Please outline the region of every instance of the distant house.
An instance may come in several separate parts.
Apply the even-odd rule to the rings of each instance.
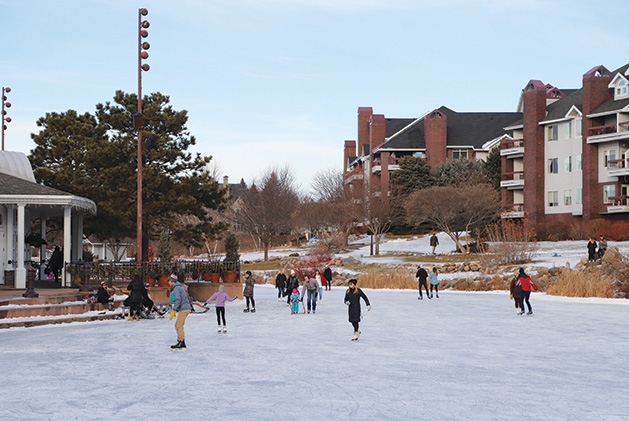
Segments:
[[[443,106],[417,118],[387,118],[383,115],[373,113],[372,107],[359,107],[358,112],[358,132],[357,141],[350,140],[345,141],[344,156],[344,183],[348,186],[363,186],[367,183],[371,191],[387,197],[389,190],[390,173],[399,169],[398,160],[409,155],[425,159],[434,173],[437,166],[450,159],[485,160],[492,147],[498,147],[501,140],[508,137],[505,127],[522,118],[522,112],[457,112]]]
[[[0,151],[0,284],[12,285],[16,288],[25,288],[28,270],[32,264],[31,246],[26,241],[27,237],[32,236],[31,225],[33,221],[39,220],[42,234],[46,232],[46,221],[51,218],[61,218],[63,222],[63,244],[58,244],[63,250],[63,259],[65,263],[82,258],[83,217],[87,214],[96,214],[96,204],[91,200],[36,183],[30,163],[25,154],[18,152]],[[63,286],[70,286],[71,282],[70,277],[64,271],[61,281]],[[40,256],[46,256],[46,244],[42,244]]]

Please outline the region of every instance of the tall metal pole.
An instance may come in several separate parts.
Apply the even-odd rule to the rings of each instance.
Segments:
[[[150,46],[148,42],[141,41],[149,35],[146,30],[150,25],[148,21],[141,19],[148,14],[147,8],[140,8],[138,12],[138,99],[137,112],[134,118],[134,127],[138,130],[137,149],[137,163],[138,167],[137,176],[137,246],[136,244],[137,252],[136,262],[141,262],[144,260],[143,255],[143,220],[142,189],[142,169],[143,163],[142,140],[142,133],[144,122],[142,111],[142,72],[150,69],[149,64],[142,64],[142,60],[148,58],[148,53],[144,50],[148,50]]]
[[[142,231],[142,168],[143,164],[142,145],[142,130],[143,126],[142,111],[142,60],[141,55],[142,49],[141,45],[142,41],[141,30],[142,32],[142,13],[143,9],[139,9],[138,18],[138,99],[137,111],[139,120],[136,124],[138,130],[137,149],[137,229],[137,241],[136,262],[143,262]]]
[[[1,150],[4,151],[5,142],[4,142],[6,126],[5,123],[11,122],[11,117],[6,117],[6,113],[5,108],[11,108],[11,103],[6,101],[7,99],[5,93],[11,92],[11,88],[7,87],[2,87],[1,108],[1,146]]]

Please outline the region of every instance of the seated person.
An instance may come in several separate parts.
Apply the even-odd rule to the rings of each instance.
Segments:
[[[114,297],[109,295],[109,294],[106,288],[106,282],[104,281],[102,282],[101,282],[100,286],[97,292],[97,302],[103,303],[108,305],[110,311],[114,311],[113,310]]]

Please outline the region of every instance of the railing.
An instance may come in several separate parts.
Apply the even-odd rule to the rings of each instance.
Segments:
[[[501,142],[501,150],[517,148],[521,148],[524,147],[524,140],[522,139],[503,139]]]
[[[513,172],[505,172],[501,174],[501,177],[502,181],[523,180],[524,178],[524,171],[517,171]]]
[[[588,132],[590,136],[600,135],[605,134],[617,133],[618,129],[617,125],[614,123],[612,124],[611,124],[596,126],[588,128]]]
[[[184,275],[186,280],[201,281],[205,272],[222,274],[228,271],[235,271],[238,275],[240,271],[240,261],[222,261],[218,262],[203,260],[180,260],[172,262],[144,262],[140,263],[132,262],[74,262],[66,264],[65,268],[66,272],[80,278],[84,284],[89,287],[90,283],[97,285],[104,281],[110,286],[115,282],[122,282],[129,281],[136,276],[148,277],[156,280],[163,275],[168,276],[176,270]]]
[[[612,160],[608,160],[607,162],[608,166],[608,169],[622,169],[627,168],[627,159],[616,159]]]
[[[622,196],[612,196],[608,197],[609,202],[606,204],[613,206],[627,206],[629,203],[628,198],[629,200],[629,196],[624,195]]]

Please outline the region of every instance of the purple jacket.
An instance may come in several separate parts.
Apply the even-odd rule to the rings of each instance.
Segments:
[[[205,303],[209,303],[214,300],[216,301],[216,306],[219,307],[224,307],[225,305],[226,300],[231,302],[235,300],[227,294],[223,291],[216,291]]]

